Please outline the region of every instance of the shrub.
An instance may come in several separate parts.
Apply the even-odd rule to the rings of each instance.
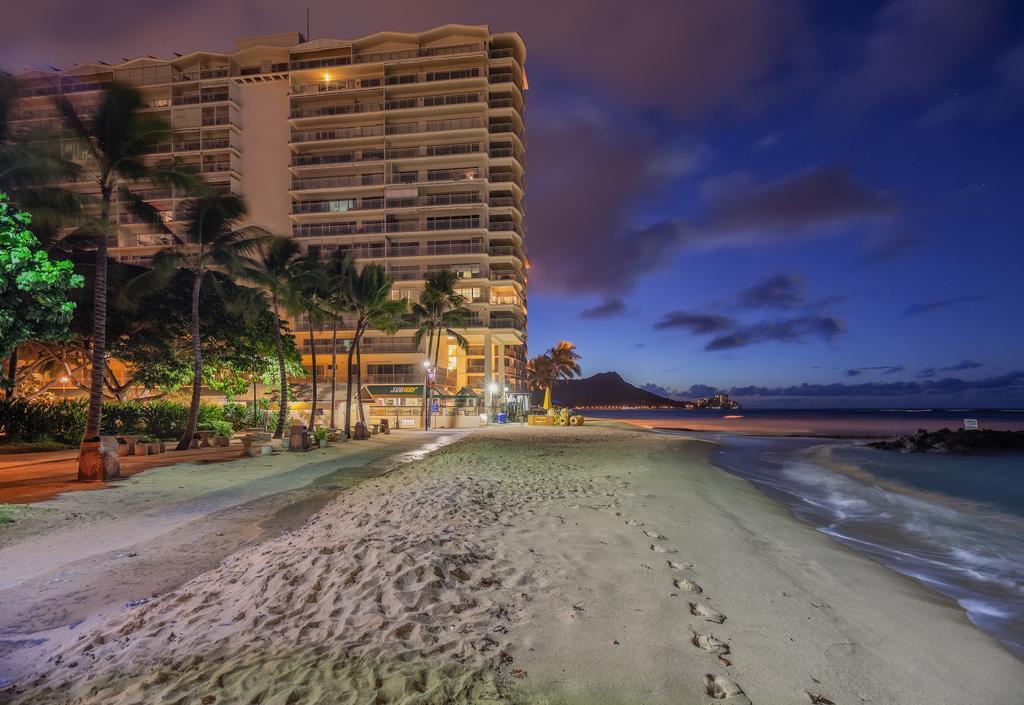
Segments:
[[[197,424],[197,430],[209,431],[213,431],[216,436],[221,436],[230,437],[234,434],[234,429],[231,424],[225,421],[210,421],[203,424]]]
[[[39,442],[48,439],[67,444],[76,444],[81,440],[85,427],[86,402],[78,400],[61,400],[53,403],[31,402],[16,399],[0,401],[0,430],[7,441]]]
[[[142,429],[145,434],[164,440],[179,438],[183,432],[188,413],[188,407],[182,404],[165,400],[158,400],[143,405],[143,420]]]
[[[128,401],[126,402],[104,402],[102,410],[101,433],[105,435],[137,435],[143,432],[143,426],[145,410],[144,405],[136,401]]]

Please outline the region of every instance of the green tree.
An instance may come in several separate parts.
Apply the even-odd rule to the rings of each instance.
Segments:
[[[258,255],[240,270],[240,277],[260,287],[269,299],[275,322],[275,340],[277,347],[280,389],[280,409],[274,437],[279,438],[283,436],[285,422],[288,416],[288,374],[283,343],[282,322],[282,312],[295,313],[298,309],[296,298],[296,280],[303,276],[300,247],[293,239],[275,236],[266,242]]]
[[[337,251],[324,264],[324,269],[328,278],[328,292],[327,307],[331,319],[332,329],[332,367],[330,405],[331,409],[329,422],[331,429],[336,428],[336,401],[338,341],[339,324],[343,314],[350,302],[348,296],[351,289],[351,281],[355,274],[351,253]]]
[[[169,125],[161,119],[142,111],[143,101],[137,90],[118,84],[111,84],[104,91],[95,113],[90,116],[81,115],[66,95],[57,96],[56,104],[67,132],[82,148],[83,173],[100,191],[99,216],[83,226],[80,234],[94,238],[96,243],[90,393],[84,438],[94,438],[100,434],[106,350],[107,278],[108,241],[114,231],[111,227],[111,207],[115,196],[139,216],[158,222],[157,213],[123,184],[130,182],[142,182],[192,188],[196,182],[193,175],[176,163],[165,166],[153,166],[145,160],[156,146],[170,137]],[[80,464],[80,476],[89,479],[84,473]]]
[[[392,335],[400,327],[400,316],[407,311],[408,304],[405,299],[395,300],[390,299],[390,291],[394,283],[392,278],[388,276],[382,266],[375,264],[367,264],[350,279],[345,309],[353,315],[353,337],[347,358],[347,379],[345,421],[346,436],[351,438],[351,408],[353,385],[353,362],[355,362],[355,383],[357,387],[361,386],[361,342],[364,334],[371,326]],[[359,419],[365,423],[363,408],[359,403]]]
[[[317,354],[314,332],[331,314],[331,288],[335,283],[321,260],[316,255],[306,255],[297,262],[297,270],[301,274],[294,279],[296,305],[306,318],[308,325],[308,339],[311,357],[311,406],[309,430],[314,430],[316,423],[316,414],[318,403],[318,387]]]
[[[69,326],[74,310],[74,302],[68,298],[69,290],[83,285],[83,278],[75,272],[70,261],[52,261],[28,228],[32,219],[28,214],[11,210],[5,194],[0,193],[0,359],[13,358],[18,345],[30,340],[57,340],[70,336]],[[4,382],[7,397],[13,397],[17,363],[15,358],[10,369],[10,375]]]
[[[185,270],[191,277],[191,337],[193,357],[192,388],[189,414],[177,450],[189,448],[196,428],[204,379],[200,303],[203,281],[215,271],[235,274],[242,268],[244,258],[256,252],[269,237],[259,228],[234,228],[247,212],[243,199],[235,194],[225,194],[212,190],[188,202],[181,237],[175,236],[176,244],[161,250],[155,255],[152,272],[140,279],[144,285],[165,284],[176,270]]]
[[[457,291],[458,277],[453,271],[443,270],[430,275],[427,279],[419,302],[413,305],[412,312],[417,321],[417,329],[414,337],[417,347],[421,344],[423,337],[427,337],[427,357],[431,367],[426,372],[424,391],[424,426],[429,429],[432,406],[432,385],[429,378],[431,370],[436,370],[439,363],[441,342],[448,336],[453,337],[463,350],[468,350],[468,342],[455,328],[464,328],[471,313],[465,305],[467,299]]]

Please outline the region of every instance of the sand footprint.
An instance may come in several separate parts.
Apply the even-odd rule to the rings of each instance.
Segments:
[[[728,657],[731,652],[731,648],[729,644],[716,638],[713,634],[702,634],[698,632],[694,632],[691,641],[693,645],[716,656],[725,666],[732,666],[732,661]]]
[[[695,582],[687,578],[681,579],[674,579],[673,583],[676,588],[687,591],[692,593],[699,594],[703,592],[703,588]]]
[[[689,603],[690,613],[707,621],[720,624],[724,623],[726,616],[714,609],[702,603]]]
[[[707,694],[713,698],[719,700],[728,700],[731,705],[750,705],[750,701],[738,684],[726,677],[710,674],[706,674],[704,681]]]
[[[628,526],[639,526],[642,524],[641,523],[635,520],[630,519],[624,523]]]
[[[683,570],[693,568],[693,563],[682,563],[670,560],[668,560],[667,564],[671,569],[676,570]]]
[[[666,538],[666,537],[660,534],[656,531],[645,530],[643,533],[649,538],[662,540]]]
[[[674,553],[675,551],[659,544],[651,544],[649,549],[657,553]]]

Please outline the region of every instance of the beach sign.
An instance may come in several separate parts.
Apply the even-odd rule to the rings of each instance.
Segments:
[[[965,430],[979,430],[978,420],[977,419],[965,418],[963,424]]]

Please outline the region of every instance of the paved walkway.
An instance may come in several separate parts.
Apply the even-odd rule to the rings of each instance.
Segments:
[[[0,503],[26,503],[44,501],[66,491],[103,489],[110,485],[104,482],[81,483],[77,479],[77,450],[34,453],[0,454]],[[157,455],[121,456],[121,477],[129,477],[145,470],[186,462],[214,463],[238,459],[241,455],[241,442],[235,442],[227,447],[214,447],[181,451],[169,451]]]

